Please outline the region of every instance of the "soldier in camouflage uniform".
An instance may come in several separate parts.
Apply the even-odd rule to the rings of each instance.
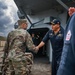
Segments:
[[[4,49],[5,54],[6,52],[6,57],[5,62],[7,62],[7,64],[3,67],[3,71],[5,67],[6,69],[6,75],[28,75],[28,71],[29,69],[27,65],[28,64],[27,61],[29,61],[31,65],[33,63],[31,59],[26,56],[25,53],[26,45],[29,49],[30,50],[34,50],[35,52],[35,45],[33,43],[32,39],[30,35],[25,29],[26,29],[28,25],[27,26],[27,21],[24,19],[20,19],[22,20],[18,20],[18,25],[20,26],[16,29],[12,31],[8,34],[6,43]],[[7,65],[7,69],[6,67]]]

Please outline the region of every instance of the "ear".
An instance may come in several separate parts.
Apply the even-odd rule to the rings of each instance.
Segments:
[[[24,28],[25,24],[25,23],[23,23],[22,25]]]
[[[25,27],[24,26],[23,22],[21,25],[21,28]]]

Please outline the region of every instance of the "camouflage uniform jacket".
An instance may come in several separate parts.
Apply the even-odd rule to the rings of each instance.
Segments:
[[[30,35],[26,30],[22,29],[16,29],[12,31],[8,34],[7,39],[4,50],[6,53],[10,53],[8,54],[9,56],[7,57],[13,56],[11,57],[15,56],[15,52],[16,54],[23,53],[24,53],[26,48],[26,46],[30,49],[28,50],[33,50],[35,47],[33,43],[32,39]],[[12,54],[12,55],[11,56],[11,54]]]

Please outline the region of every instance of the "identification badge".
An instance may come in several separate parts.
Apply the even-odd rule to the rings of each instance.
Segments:
[[[59,34],[57,35],[61,37],[62,35],[63,34]]]

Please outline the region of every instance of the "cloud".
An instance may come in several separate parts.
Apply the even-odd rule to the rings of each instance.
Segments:
[[[5,34],[5,37],[8,33],[8,31],[9,33],[12,29],[13,31],[14,23],[18,20],[17,11],[18,10],[13,0],[0,0],[0,35],[3,34]]]
[[[4,33],[2,32],[0,32],[0,36],[4,36]]]
[[[0,0],[0,8],[5,9],[7,9],[7,3],[6,5],[4,0],[3,2]]]

